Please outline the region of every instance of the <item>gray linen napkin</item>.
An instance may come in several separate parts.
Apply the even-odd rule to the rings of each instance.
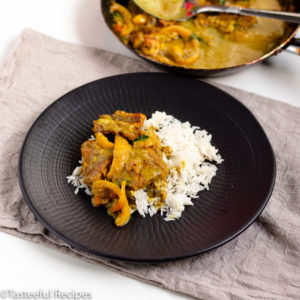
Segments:
[[[153,67],[143,62],[116,54],[59,41],[34,31],[27,29],[21,35],[17,45],[0,71],[0,230],[42,244],[91,263],[104,265],[122,274],[175,291],[203,299],[300,299],[300,183],[299,173],[300,165],[300,152],[297,147],[300,143],[300,109],[250,93],[215,84],[238,99],[254,113],[266,131],[275,151],[278,171],[275,189],[268,205],[256,222],[237,238],[217,249],[202,255],[170,263],[140,265],[103,259],[74,249],[47,231],[35,217],[23,200],[17,178],[17,161],[21,144],[28,129],[35,119],[49,104],[68,91],[92,80],[116,74],[141,71],[158,71]]]

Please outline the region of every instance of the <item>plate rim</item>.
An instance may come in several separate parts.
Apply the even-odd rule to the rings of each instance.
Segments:
[[[134,263],[159,263],[178,260],[194,256],[208,252],[221,246],[231,241],[251,226],[264,210],[270,199],[275,186],[277,171],[276,157],[271,143],[264,129],[253,113],[242,103],[235,97],[223,90],[205,81],[176,74],[172,74],[163,72],[138,72],[134,73],[126,73],[108,76],[88,82],[65,93],[51,103],[38,115],[29,128],[22,143],[18,158],[18,180],[21,191],[25,201],[38,220],[43,224],[45,228],[70,246],[77,249],[101,258]],[[78,90],[101,81],[111,80],[111,78],[119,78],[131,76],[140,76],[160,76],[181,78],[186,79],[188,78],[194,81],[198,81],[202,84],[214,89],[229,96],[231,100],[236,102],[245,109],[258,125],[271,151],[272,169],[272,174],[271,183],[264,201],[254,216],[242,227],[233,234],[218,243],[204,249],[194,251],[189,254],[177,255],[151,259],[152,258],[135,258],[124,256],[112,255],[89,248],[73,241],[57,230],[56,231],[55,226],[48,223],[41,215],[31,202],[29,195],[27,194],[22,172],[22,161],[27,142],[33,129],[39,120],[56,104],[64,99],[68,95]]]

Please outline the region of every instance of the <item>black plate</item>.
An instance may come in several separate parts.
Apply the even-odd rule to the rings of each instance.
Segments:
[[[195,255],[217,247],[237,236],[252,223],[264,208],[271,194],[275,179],[275,161],[272,148],[262,128],[249,110],[231,96],[208,84],[197,80],[173,75],[154,73],[137,73],[110,77],[93,82],[74,90],[60,98],[46,109],[34,123],[25,139],[20,156],[19,165],[19,181],[25,199],[39,220],[51,231],[74,247],[101,256],[118,259],[143,262],[172,260]],[[209,191],[200,192],[199,199],[194,200],[195,206],[187,207],[179,221],[165,222],[160,215],[144,218],[135,213],[128,224],[122,228],[115,227],[112,218],[107,215],[105,208],[92,208],[89,197],[82,192],[75,196],[73,187],[67,183],[66,176],[71,174],[80,157],[80,146],[91,134],[92,122],[100,114],[112,114],[116,109],[143,113],[150,117],[155,110],[166,111],[182,121],[190,121],[192,125],[197,125],[211,133],[213,137],[212,142],[219,150],[224,160],[212,182]]]

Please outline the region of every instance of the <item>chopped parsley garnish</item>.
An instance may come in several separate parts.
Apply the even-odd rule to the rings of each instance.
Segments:
[[[227,0],[218,0],[218,1],[220,5],[224,5],[226,1]]]
[[[135,139],[134,142],[140,141],[144,141],[148,139],[150,137],[147,135],[142,134],[142,135]]]
[[[197,36],[193,33],[192,33],[189,38],[190,39],[197,39],[199,41],[204,41],[199,37]]]
[[[122,22],[123,20],[123,18],[121,14],[117,11],[116,10],[113,14],[113,17],[116,22],[119,22],[117,21]]]

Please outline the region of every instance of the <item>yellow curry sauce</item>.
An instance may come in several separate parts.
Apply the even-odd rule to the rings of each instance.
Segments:
[[[183,67],[211,69],[229,67],[247,63],[260,57],[269,51],[275,46],[284,34],[286,26],[285,22],[268,18],[241,16],[230,14],[223,14],[203,13],[187,21],[181,22],[160,20],[141,11],[131,0],[126,8],[116,2],[112,1],[110,7],[114,22],[114,29],[124,43],[129,45],[138,52],[160,62]],[[283,10],[277,0],[228,0],[223,4],[263,9],[278,10]],[[196,0],[200,5],[211,4],[217,5],[220,0]],[[294,6],[290,5],[284,9],[292,10]]]
[[[101,115],[99,119],[94,121],[94,130],[95,139],[91,139],[84,142],[81,147],[83,182],[91,189],[93,196],[92,203],[95,207],[101,205],[106,205],[109,214],[115,218],[115,224],[118,226],[123,226],[129,221],[131,209],[135,209],[134,192],[139,189],[146,189],[149,197],[159,199],[157,206],[159,207],[164,201],[166,197],[165,186],[169,170],[163,159],[164,154],[166,156],[170,155],[170,148],[161,146],[159,137],[155,133],[155,128],[151,129],[143,130],[143,126],[146,116],[140,113],[127,113],[123,111],[117,111],[112,115]]]

